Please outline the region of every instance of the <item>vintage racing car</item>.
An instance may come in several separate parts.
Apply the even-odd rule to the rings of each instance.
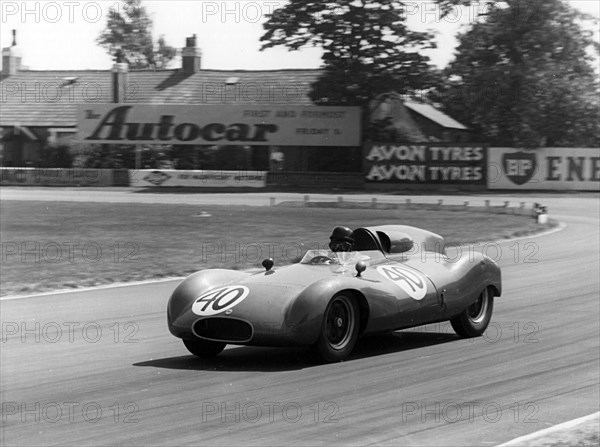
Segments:
[[[456,333],[464,337],[482,336],[491,319],[494,297],[501,295],[501,272],[495,262],[481,253],[471,252],[467,255],[448,257],[443,237],[419,228],[401,225],[385,225],[357,229],[353,233],[354,251],[309,250],[299,263],[273,268],[273,259],[263,261],[264,270],[256,273],[223,269],[206,269],[190,275],[173,291],[168,304],[167,318],[170,332],[181,339],[188,350],[199,357],[216,356],[228,344],[270,346],[311,346],[324,362],[342,361],[351,353],[360,335],[386,332],[449,320]]]

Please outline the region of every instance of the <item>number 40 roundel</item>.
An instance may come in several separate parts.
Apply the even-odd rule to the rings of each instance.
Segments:
[[[416,271],[398,265],[396,266],[381,266],[377,267],[377,271],[383,276],[398,286],[412,298],[416,300],[420,300],[424,298],[427,292],[427,281],[423,275]]]
[[[231,286],[227,286],[212,290],[198,297],[192,306],[192,312],[197,315],[204,316],[208,316],[218,314],[231,308],[238,304],[248,296],[250,290],[246,287],[241,285],[235,285]]]

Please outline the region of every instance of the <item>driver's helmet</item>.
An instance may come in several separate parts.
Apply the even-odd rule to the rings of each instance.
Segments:
[[[345,252],[352,251],[354,242],[353,232],[350,228],[342,226],[338,226],[333,229],[330,239],[329,248],[334,252]]]

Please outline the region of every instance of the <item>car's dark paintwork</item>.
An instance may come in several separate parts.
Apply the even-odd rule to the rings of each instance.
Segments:
[[[357,252],[345,256],[353,258],[351,263],[328,265],[295,264],[257,273],[220,269],[203,270],[189,276],[173,292],[168,305],[168,325],[172,334],[180,338],[190,340],[199,338],[192,328],[198,320],[216,317],[242,320],[249,323],[252,329],[252,336],[246,341],[232,340],[226,332],[210,339],[233,344],[275,346],[311,345],[317,342],[322,325],[324,313],[332,297],[341,292],[346,292],[358,300],[360,312],[360,334],[366,334],[412,327],[453,318],[475,302],[487,287],[495,297],[501,295],[501,276],[499,267],[488,257],[479,253],[471,253],[458,259],[450,259],[446,256],[443,237],[411,226],[387,225],[357,229]],[[192,306],[201,295],[226,285],[245,287],[248,291],[247,297],[232,307],[212,316],[198,315],[192,311]],[[366,270],[358,277],[354,261],[368,256]],[[417,279],[414,284],[406,280],[394,280],[396,271]],[[406,242],[409,238],[414,242],[413,247],[408,252]],[[416,287],[421,295],[412,292]]]

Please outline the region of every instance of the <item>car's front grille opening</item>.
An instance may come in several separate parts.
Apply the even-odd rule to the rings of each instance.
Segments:
[[[229,342],[248,342],[252,337],[253,329],[251,324],[243,320],[235,318],[209,317],[197,321],[193,327],[193,331],[197,336],[208,339]]]

